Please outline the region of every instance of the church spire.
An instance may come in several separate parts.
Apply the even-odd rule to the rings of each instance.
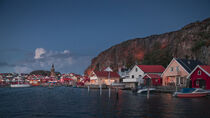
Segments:
[[[52,64],[51,73],[52,74],[49,76],[54,77],[57,75],[55,75],[55,71],[54,64]]]

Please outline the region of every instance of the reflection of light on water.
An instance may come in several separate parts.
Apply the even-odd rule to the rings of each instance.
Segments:
[[[117,116],[119,117],[121,113],[122,103],[123,99],[122,94],[122,90],[118,90],[117,92],[119,92],[115,94],[118,94],[118,99],[116,95],[116,106]]]
[[[0,117],[11,115],[15,116],[17,112],[22,113],[27,113],[26,115],[22,114],[18,117],[27,117],[31,114],[41,114],[40,117],[56,117],[60,116],[67,117],[80,117],[84,118],[88,117],[101,118],[131,118],[170,118],[193,118],[191,117],[200,118],[207,118],[210,114],[209,110],[210,106],[210,101],[208,97],[193,99],[184,99],[172,97],[171,94],[162,93],[152,94],[149,100],[147,100],[146,95],[138,94],[134,94],[130,91],[119,90],[118,93],[119,95],[117,100],[116,92],[113,88],[112,93],[110,98],[109,98],[107,89],[103,90],[103,93],[100,97],[98,89],[91,89],[89,94],[86,89],[66,87],[54,87],[53,89],[43,88],[12,89],[4,88],[0,88],[0,96],[1,94],[0,101],[1,106],[0,113]]]

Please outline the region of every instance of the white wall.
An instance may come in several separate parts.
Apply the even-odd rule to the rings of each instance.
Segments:
[[[143,83],[143,81],[142,77],[144,76],[144,73],[136,64],[129,73],[129,79],[135,79],[141,83]],[[134,78],[131,77],[134,76]],[[137,70],[137,71],[136,72],[136,70]],[[128,79],[128,78],[127,77],[127,79]]]

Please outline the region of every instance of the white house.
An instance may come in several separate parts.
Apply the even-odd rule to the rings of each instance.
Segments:
[[[146,75],[144,74],[156,74],[160,76],[165,69],[163,66],[159,65],[135,65],[128,74],[128,75],[124,80],[123,78],[123,83],[125,83],[125,87],[128,88],[134,88],[139,84],[144,84],[144,79],[142,78]]]

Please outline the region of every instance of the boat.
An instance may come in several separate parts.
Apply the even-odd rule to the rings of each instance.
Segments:
[[[13,88],[24,87],[30,87],[30,85],[28,84],[12,84],[9,86]]]
[[[147,93],[148,89],[148,88],[144,87],[143,88],[139,88],[137,91],[137,93]],[[157,90],[154,88],[149,88],[149,91],[151,92],[155,92]]]
[[[174,92],[173,96],[181,98],[194,98],[203,97],[207,96],[208,92],[206,90],[199,88],[184,88],[180,91],[182,92]]]
[[[205,90],[209,93],[206,95],[210,96],[210,90]]]

